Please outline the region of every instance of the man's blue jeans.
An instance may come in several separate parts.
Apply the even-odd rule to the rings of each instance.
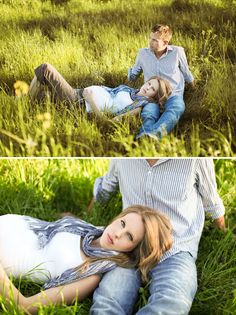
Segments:
[[[146,134],[152,134],[156,136],[161,139],[165,135],[169,133],[172,130],[179,120],[185,109],[185,105],[184,103],[183,96],[175,95],[168,99],[164,106],[164,111],[161,115],[159,106],[155,103],[149,103],[143,107],[141,114],[142,125],[136,138],[139,138]]]
[[[188,252],[180,252],[163,261],[154,268],[151,273],[151,281],[149,289],[150,295],[148,302],[143,308],[138,311],[137,315],[181,315],[189,313],[197,288],[197,276],[195,260]],[[118,267],[105,275],[94,293],[93,300],[94,303],[91,308],[90,314],[95,315],[116,315],[133,314],[133,310],[138,294],[140,284],[139,273],[132,269],[125,269]]]

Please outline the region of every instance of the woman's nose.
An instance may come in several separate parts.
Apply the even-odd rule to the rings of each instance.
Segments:
[[[115,237],[119,239],[122,235],[122,231],[120,230],[118,230],[117,232],[116,230]]]

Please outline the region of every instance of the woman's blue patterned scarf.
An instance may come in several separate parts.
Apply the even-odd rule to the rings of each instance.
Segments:
[[[124,108],[116,113],[115,116],[119,116],[119,115],[127,113],[137,108],[142,107],[143,107],[150,102],[153,102],[148,97],[144,96],[138,95],[139,89],[135,89],[125,85],[119,85],[118,87],[114,88],[112,88],[104,86],[103,87],[106,91],[110,93],[113,97],[117,95],[117,93],[121,92],[121,91],[129,93],[131,98],[133,101],[133,103],[129,105],[128,105]]]
[[[118,252],[104,249],[96,247],[93,247],[90,245],[92,241],[100,236],[103,232],[104,228],[98,227],[79,219],[72,217],[67,216],[57,221],[53,222],[48,222],[38,219],[27,216],[24,216],[25,222],[26,220],[30,228],[38,237],[40,249],[49,243],[54,236],[59,232],[67,232],[79,235],[83,238],[82,241],[82,247],[83,251],[87,256],[92,257],[104,257],[116,255],[118,254]],[[106,260],[102,260],[90,263],[85,272],[80,273],[74,268],[69,269],[63,272],[60,276],[50,279],[44,284],[43,288],[46,289],[57,286],[67,284],[94,274],[101,274],[109,271],[116,267],[116,263]]]

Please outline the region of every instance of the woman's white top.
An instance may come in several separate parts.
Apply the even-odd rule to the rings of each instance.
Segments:
[[[127,106],[133,103],[133,101],[130,96],[130,93],[126,91],[122,91],[118,92],[115,96],[113,96],[105,89],[101,86],[90,86],[89,89],[92,90],[94,96],[96,100],[96,104],[99,110],[103,112],[117,113],[119,111],[123,109]],[[85,101],[86,109],[87,113],[92,111],[92,109],[90,105],[87,101]]]
[[[83,261],[81,254],[81,236],[66,232],[58,232],[44,248],[39,248],[38,237],[32,230],[30,230],[27,223],[22,216],[10,214],[7,215],[0,216],[0,262],[6,271],[8,275],[11,274],[16,277],[23,275],[28,277],[34,281],[44,282],[49,278],[58,276],[68,269],[80,265]]]

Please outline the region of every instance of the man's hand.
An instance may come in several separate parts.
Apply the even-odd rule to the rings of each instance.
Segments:
[[[214,225],[218,228],[224,230],[226,230],[225,224],[225,220],[224,216],[222,216],[218,218],[213,221]]]
[[[191,82],[190,81],[189,86],[192,87],[190,88],[194,90],[196,88],[196,84],[195,80]]]

